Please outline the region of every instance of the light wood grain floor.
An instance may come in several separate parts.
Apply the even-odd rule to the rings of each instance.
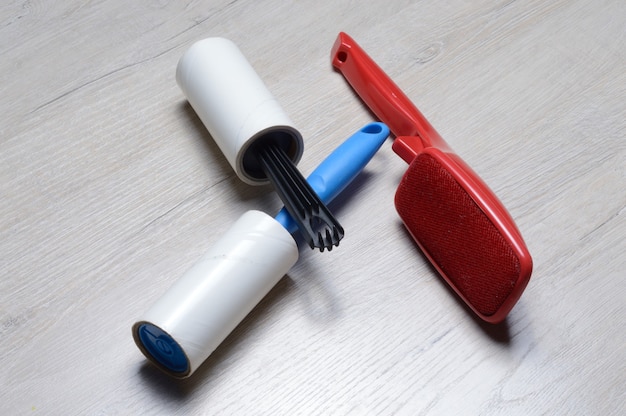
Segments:
[[[0,8],[0,414],[5,415],[257,415],[618,415],[626,413],[626,286],[626,2],[618,0],[376,1],[365,2],[313,1],[22,1],[8,0]],[[418,251],[394,210],[393,195],[406,166],[392,151],[390,138],[356,182],[331,206],[347,232],[338,249],[322,254],[303,248],[299,262],[189,380],[175,381],[151,367],[134,345],[129,327],[247,209],[276,212],[282,204],[269,187],[250,187],[239,180],[185,100],[174,79],[177,60],[195,40],[219,35],[235,41],[305,137],[305,152],[299,169],[308,174],[337,144],[374,118],[330,64],[330,50],[339,30],[354,37],[411,98],[453,148],[483,177],[513,215],[534,258],[534,274],[526,291],[505,322],[496,326],[480,323],[450,291]]]

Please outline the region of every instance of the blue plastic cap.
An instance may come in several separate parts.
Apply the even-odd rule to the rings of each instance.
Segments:
[[[184,375],[189,372],[189,362],[186,355],[178,343],[167,333],[155,325],[148,323],[143,323],[138,327],[137,332],[139,340],[144,348],[141,348],[148,358],[176,375]]]

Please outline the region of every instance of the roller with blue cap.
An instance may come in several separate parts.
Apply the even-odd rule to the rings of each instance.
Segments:
[[[297,243],[292,234],[298,232],[298,225],[284,208],[274,218],[260,211],[247,211],[233,225],[194,266],[185,273],[132,327],[134,341],[145,356],[158,368],[175,378],[185,378],[191,376],[216,348],[297,261],[299,256]],[[389,135],[389,129],[383,123],[369,123],[359,130],[332,152],[308,177],[307,181],[324,203],[329,203],[352,181],[371,159]]]

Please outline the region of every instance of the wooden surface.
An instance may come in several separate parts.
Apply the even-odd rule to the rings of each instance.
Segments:
[[[9,1],[0,6],[0,415],[237,414],[288,415],[538,415],[616,415],[625,413],[625,400],[626,150],[626,2],[618,0],[409,2],[267,1]],[[421,256],[392,207],[394,191],[406,167],[386,143],[359,178],[331,207],[347,231],[339,248],[323,255],[303,247],[299,262],[190,379],[176,382],[150,366],[132,342],[130,326],[242,213],[252,208],[275,213],[281,204],[269,187],[251,187],[240,182],[185,100],[173,78],[178,59],[195,40],[220,35],[236,42],[305,137],[305,154],[299,166],[307,174],[333,147],[373,118],[330,64],[329,51],[339,31],[347,31],[395,80],[455,150],[483,177],[516,219],[536,264],[531,283],[504,324],[494,326],[481,323],[458,301]]]

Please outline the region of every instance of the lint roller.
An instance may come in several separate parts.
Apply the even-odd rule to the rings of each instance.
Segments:
[[[332,49],[331,56],[332,64],[343,75],[366,104],[387,125],[396,137],[392,149],[410,165],[399,185],[395,197],[395,206],[406,227],[425,255],[452,288],[481,319],[496,324],[504,319],[520,297],[530,278],[532,269],[532,259],[520,233],[510,215],[496,196],[479,177],[448,145],[407,97],[353,39],[344,33],[340,33]]]
[[[298,260],[298,247],[291,233],[297,229],[297,225],[284,208],[278,214],[275,219],[260,211],[248,211],[216,242],[214,246],[165,293],[132,327],[134,341],[146,357],[161,370],[175,378],[186,378],[194,372],[226,337]],[[315,169],[307,180],[325,203],[329,202],[353,180],[374,155],[388,136],[389,130],[383,123],[370,123],[362,128],[342,144]]]
[[[287,209],[298,224],[303,235],[311,248],[332,249],[343,238],[344,230],[332,214],[311,188],[295,166],[303,154],[303,141],[301,135],[236,45],[228,39],[216,37],[198,41],[187,50],[178,63],[176,74],[177,81],[184,94],[240,179],[248,184],[255,185],[271,182]]]

